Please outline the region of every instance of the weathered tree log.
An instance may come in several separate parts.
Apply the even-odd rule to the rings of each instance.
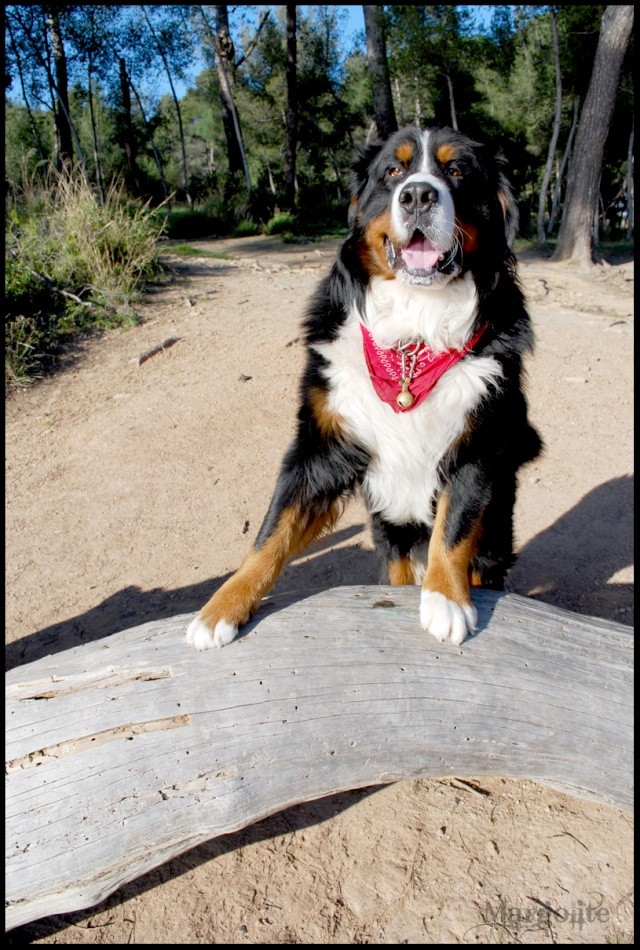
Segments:
[[[183,642],[188,616],[152,622],[12,670],[7,676],[7,926],[11,928],[41,917],[90,907],[132,879],[211,837],[234,831],[291,805],[343,790],[416,777],[496,775],[537,780],[579,796],[626,807],[632,797],[632,630],[623,625],[581,616],[518,596],[476,591],[473,598],[479,613],[478,634],[459,647],[439,643],[419,629],[417,588],[344,587],[296,600],[274,597],[266,601],[244,636],[225,648],[198,654]]]

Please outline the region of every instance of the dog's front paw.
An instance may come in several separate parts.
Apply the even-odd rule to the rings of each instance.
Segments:
[[[198,614],[189,626],[186,635],[186,642],[199,650],[204,650],[215,646],[219,648],[228,644],[235,638],[238,632],[238,626],[225,620],[218,620],[213,630]]]
[[[439,592],[423,589],[421,594],[420,615],[421,626],[441,642],[448,640],[456,645],[460,645],[465,639],[470,631],[474,630],[477,622],[477,612],[471,604],[460,604],[448,598]]]

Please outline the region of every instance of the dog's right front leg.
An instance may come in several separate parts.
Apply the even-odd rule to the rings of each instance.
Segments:
[[[188,643],[201,650],[214,646],[221,647],[231,642],[237,634],[239,627],[247,621],[276,581],[287,561],[322,534],[331,530],[341,511],[337,500],[326,501],[318,500],[304,507],[296,501],[283,505],[280,499],[280,494],[277,490],[254,546],[244,559],[238,569],[216,592],[189,626],[186,639]]]

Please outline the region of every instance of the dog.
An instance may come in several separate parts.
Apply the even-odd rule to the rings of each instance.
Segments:
[[[529,420],[523,385],[523,356],[533,350],[533,331],[518,280],[512,246],[519,216],[500,153],[452,129],[406,127],[385,141],[360,148],[352,166],[349,230],[328,276],[321,282],[309,306],[305,323],[306,366],[301,381],[297,433],[283,460],[271,502],[254,545],[237,570],[214,594],[188,628],[187,641],[198,649],[227,645],[258,607],[288,560],[335,526],[346,500],[360,489],[371,518],[373,537],[382,568],[382,581],[394,585],[421,584],[419,615],[421,626],[438,640],[460,645],[478,622],[469,586],[501,589],[513,560],[513,513],[518,469],[540,453],[543,442]]]

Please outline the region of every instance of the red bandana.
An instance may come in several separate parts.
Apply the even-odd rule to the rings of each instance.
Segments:
[[[403,354],[398,346],[388,349],[378,346],[365,326],[361,322],[365,358],[373,385],[380,399],[389,404],[396,413],[410,411],[420,405],[426,398],[446,371],[472,349],[484,333],[486,326],[482,326],[461,350],[453,349],[436,354],[423,343],[416,346],[405,347],[404,364],[405,375],[403,380]]]

